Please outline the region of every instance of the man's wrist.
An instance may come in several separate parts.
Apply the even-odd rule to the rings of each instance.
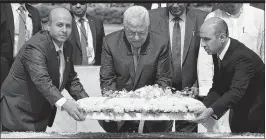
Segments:
[[[218,120],[218,116],[214,113],[213,109],[211,108],[212,107],[208,108],[210,112],[211,117],[212,117],[216,120]]]
[[[62,110],[62,106],[66,103],[67,99],[64,97],[62,97],[62,98],[58,100],[55,104],[56,107],[60,110]]]

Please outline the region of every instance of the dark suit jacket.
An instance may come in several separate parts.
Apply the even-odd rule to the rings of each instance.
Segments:
[[[105,37],[103,41],[103,46],[102,59],[100,71],[100,81],[101,89],[112,90],[120,90],[125,89],[128,91],[137,89],[145,86],[146,85],[152,85],[157,84],[163,87],[171,86],[171,64],[170,60],[168,40],[162,36],[154,32],[150,32],[144,44],[141,48],[140,53],[137,70],[135,70],[132,51],[131,46],[127,40],[125,34],[124,30],[121,30],[110,34]],[[170,121],[162,121],[154,122],[150,122],[146,121],[145,124],[150,132],[161,132],[168,131],[172,125]],[[99,121],[100,124],[107,132],[123,132],[123,128],[128,131],[128,127],[124,127],[124,126],[118,131],[115,122],[107,123],[103,121]],[[135,126],[126,121],[124,125],[130,125],[132,129]]]
[[[102,61],[101,64],[100,73],[101,89],[114,90],[120,90],[124,89],[129,90],[134,90],[142,87],[146,85],[158,84],[162,86],[171,86],[171,73],[169,51],[168,40],[162,36],[154,32],[150,32],[143,46],[141,47],[139,60],[137,69],[135,74],[135,69],[133,60],[133,56],[130,44],[127,40],[123,30],[121,30],[110,34],[104,38],[103,43]]]
[[[256,55],[253,51],[249,49],[243,44],[236,40],[231,38],[231,42],[229,48],[221,62],[221,66],[220,71],[218,67],[216,55],[213,55],[214,63],[214,69],[215,71],[213,81],[213,85],[203,103],[208,107],[213,108],[215,116],[217,114],[218,119],[229,109],[233,109],[234,115],[232,119],[231,128],[233,132],[237,130],[244,132],[251,132],[257,129],[260,124],[262,124],[262,120],[264,119],[265,106],[265,69],[264,71],[265,66],[263,62],[258,55]]]
[[[49,33],[46,31],[42,31],[35,35],[22,47],[15,60],[7,77],[3,83],[1,90],[1,101],[3,105],[2,112],[2,122],[5,127],[14,131],[41,131],[48,126],[47,125],[51,126],[54,118],[56,109],[54,104],[62,97],[61,91],[65,88],[75,100],[88,96],[84,90],[77,77],[77,74],[74,70],[73,63],[71,58],[72,52],[72,48],[69,42],[67,40],[64,44],[65,68],[62,85],[59,89],[59,62],[55,48]]]
[[[103,38],[105,35],[102,21],[94,17],[87,15],[87,19],[89,20],[89,23],[92,35],[93,41],[93,45],[95,53],[95,64],[93,65],[100,65],[101,63],[102,44]],[[73,51],[72,58],[75,66],[76,65],[82,65],[82,51],[78,29],[73,15],[72,26],[72,33],[70,39],[72,43],[73,47]]]
[[[10,3],[0,3],[0,43],[1,67],[1,84],[7,75],[11,66],[13,62],[13,56],[14,36],[14,19],[12,10],[11,5]],[[41,23],[41,19],[38,10],[32,6],[28,4],[25,4],[28,11],[31,16],[33,25],[33,35],[35,34],[42,29]]]
[[[185,32],[184,47],[183,51],[182,68],[182,89],[186,87],[192,87],[195,82],[197,79],[197,60],[200,42],[200,38],[197,34],[207,14],[206,12],[198,10],[192,9],[187,9],[185,27]],[[170,40],[169,31],[169,13],[167,9],[168,8],[159,8],[150,11],[150,19],[151,23],[150,26],[150,30],[157,32],[166,37]]]

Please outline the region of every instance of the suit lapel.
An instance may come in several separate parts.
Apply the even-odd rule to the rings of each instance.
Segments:
[[[32,20],[32,27],[33,25],[32,31],[32,35],[38,32],[38,22],[39,22],[37,17],[38,17],[37,13],[34,11],[30,5],[26,3],[25,5],[29,13],[29,15],[28,15]]]
[[[150,54],[150,50],[152,43],[151,45],[150,36],[149,34],[145,42],[141,48],[140,53],[138,64],[136,72],[136,74],[134,82],[134,89],[137,84],[143,70],[145,64],[149,58]]]
[[[133,82],[134,82],[135,78],[135,69],[134,65],[133,56],[131,48],[131,46],[127,40],[125,36],[124,31],[123,34],[121,38],[121,42],[122,44],[118,46],[126,46],[126,48],[127,54],[125,60],[124,58],[124,63],[126,63],[126,65],[129,71],[129,73]],[[123,50],[123,48],[120,48],[120,50]]]
[[[196,21],[194,20],[196,20],[195,17],[192,12],[188,12],[187,16],[186,14],[185,30],[185,36],[184,41],[183,54],[182,63],[183,63],[187,55],[190,45],[191,39],[194,34],[194,29]]]
[[[13,12],[11,6],[11,4],[5,4],[5,8],[6,8],[5,12],[6,12],[7,21],[9,28],[10,34],[11,36],[10,37],[12,41],[12,47],[14,43],[14,21]]]
[[[72,33],[73,37],[72,39],[74,42],[75,40],[80,51],[81,52],[82,52],[81,43],[80,42],[80,38],[77,25],[75,19],[73,15],[72,25],[73,27],[72,26],[73,30],[72,31],[73,35]]]
[[[169,17],[167,8],[163,8],[161,13],[160,14],[161,20],[159,20],[157,28],[160,28],[161,30],[161,32],[163,36],[167,36],[167,38],[171,37],[169,35],[169,20],[168,22]]]
[[[50,68],[52,69],[49,69],[53,76],[51,76],[52,80],[54,85],[59,89],[59,75],[60,77],[59,68],[59,56],[57,56],[57,53],[55,49],[54,43],[52,41],[51,37],[48,32],[46,33],[47,39],[50,43],[50,53],[47,55],[49,55],[48,58],[49,63],[51,63],[51,64]]]
[[[65,67],[63,75],[63,79],[62,84],[60,90],[63,89],[68,79],[68,77],[70,66],[70,61],[71,51],[69,49],[70,47],[68,43],[68,39],[64,44],[63,49],[64,53]]]
[[[87,16],[88,22],[89,22],[89,26],[91,31],[93,42],[94,51],[96,51],[96,27],[94,22],[90,16]]]
[[[224,56],[225,57],[221,60],[221,64],[220,67],[221,65],[220,72],[223,73],[223,71],[224,71],[227,64],[231,61],[230,58],[232,55],[232,54],[235,50],[236,48],[237,50],[237,45],[235,40],[231,38],[230,37],[231,41],[229,47],[227,51]]]

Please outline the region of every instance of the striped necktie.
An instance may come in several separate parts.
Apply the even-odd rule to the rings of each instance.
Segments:
[[[63,76],[65,68],[65,62],[63,52],[60,50],[57,51],[59,58],[59,67],[60,79],[59,77],[60,81],[59,83],[59,87],[60,89],[62,84],[63,78]]]
[[[83,61],[82,59],[82,65],[86,65],[90,64],[88,62],[88,52],[87,54],[88,45],[86,31],[84,24],[84,20],[85,22],[84,18],[80,18],[79,21],[81,25],[80,30],[81,28],[80,38],[81,36],[81,43],[83,58],[82,56]]]
[[[26,23],[25,25],[26,21],[25,10],[23,6],[22,5],[18,8],[20,12],[19,14],[19,18],[18,16],[19,20],[19,35],[17,47],[18,52],[23,45],[24,45],[25,41],[25,34],[26,28],[25,30],[26,26]]]
[[[182,88],[182,77],[181,60],[181,31],[179,23],[180,19],[181,18],[177,17],[173,19],[175,22],[173,29],[172,40],[172,53],[171,51],[172,57],[173,74],[172,81],[173,87],[177,87],[175,88],[180,89]]]

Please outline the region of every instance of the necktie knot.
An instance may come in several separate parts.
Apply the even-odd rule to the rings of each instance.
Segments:
[[[82,25],[83,24],[85,20],[84,18],[80,18],[79,21]]]
[[[24,6],[22,5],[17,9],[21,12],[24,12],[25,10]]]
[[[139,48],[134,48],[133,46],[133,50],[132,48],[133,52],[133,54],[136,55],[138,55],[138,52]]]
[[[178,22],[182,19],[180,17],[176,17],[172,19],[174,22]]]

